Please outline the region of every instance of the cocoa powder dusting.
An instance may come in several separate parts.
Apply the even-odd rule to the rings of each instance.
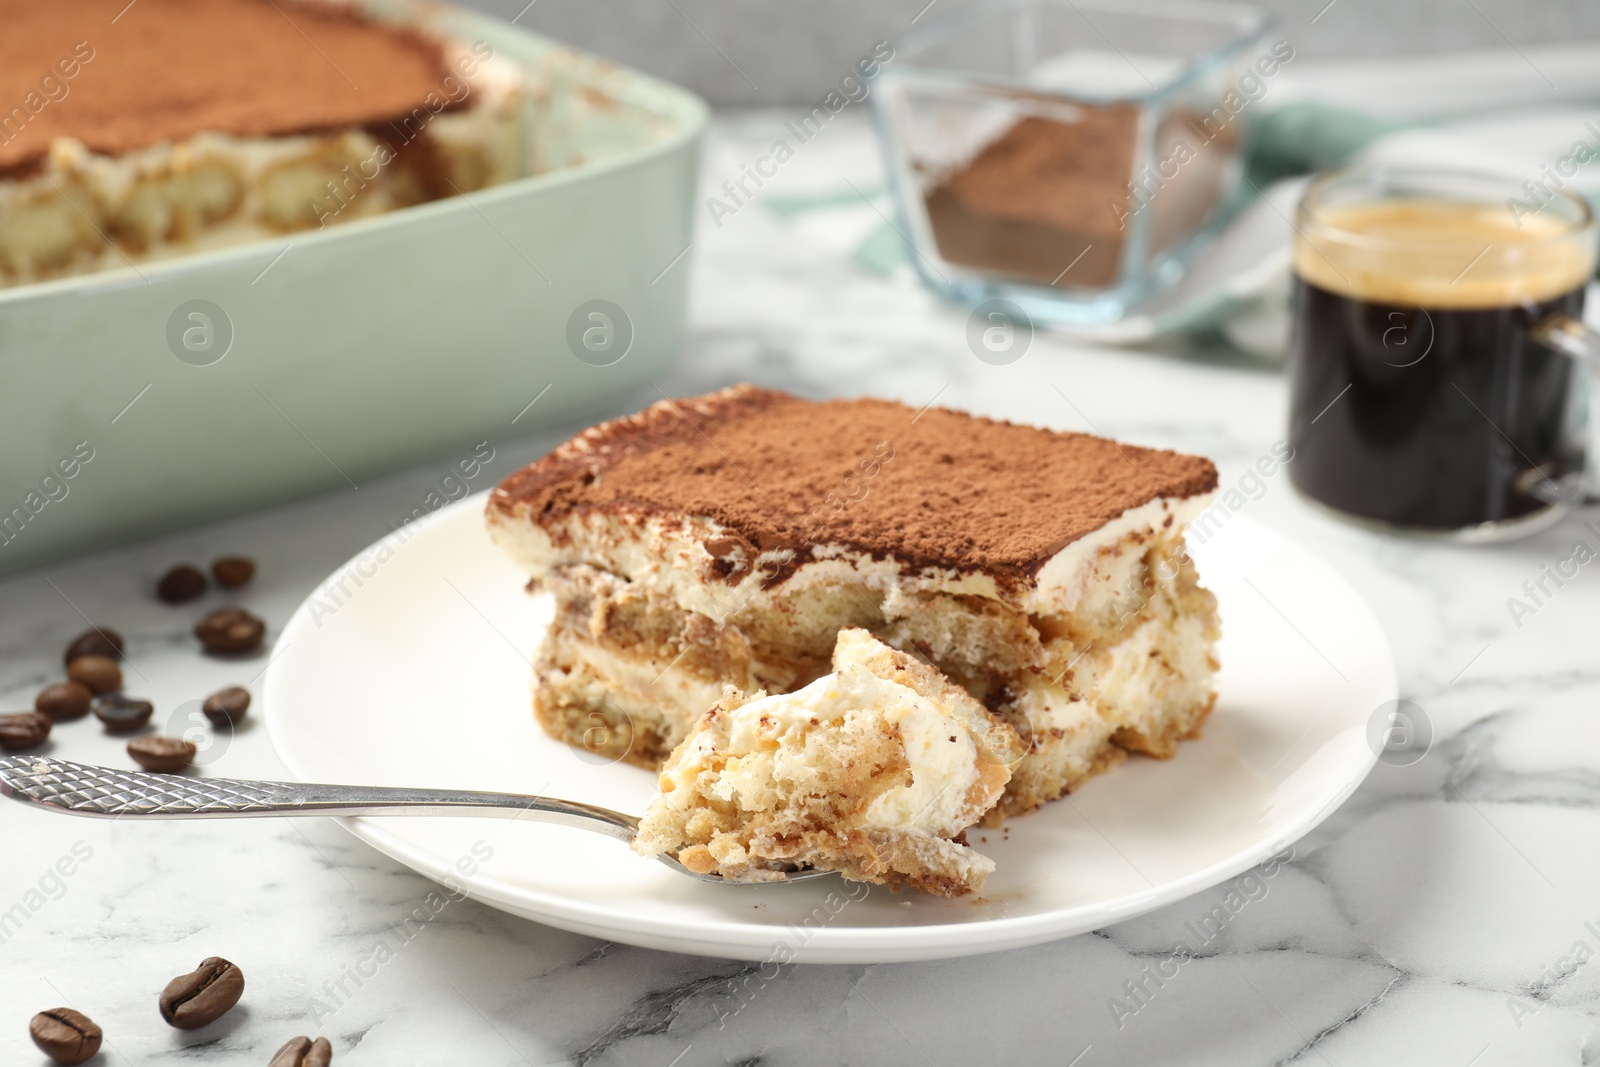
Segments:
[[[95,152],[116,155],[212,130],[244,137],[265,137],[364,126],[410,114],[433,93],[437,101],[449,100],[442,83],[449,73],[442,44],[415,31],[369,21],[338,5],[302,0],[119,0],[0,0],[0,108],[10,120],[0,131],[0,173],[25,174],[38,166],[54,138],[74,137]]]
[[[1115,279],[1121,260],[1123,225],[1118,221],[1127,209],[1139,119],[1136,107],[1120,104],[1083,108],[1078,121],[1067,122],[1035,116],[1025,117],[926,193],[929,222],[941,256],[950,262],[1022,278],[1067,286],[1102,286]]]
[[[945,181],[954,196],[969,210],[992,218],[1046,225],[1100,239],[1115,239],[1121,234],[1116,209],[1128,203],[1127,183],[1132,172],[1139,111],[1134,106],[1124,104],[1084,109],[1079,121],[1069,123],[1035,116],[1023,118]]]
[[[548,526],[573,513],[597,511],[628,516],[705,516],[727,528],[712,551],[724,576],[737,581],[761,550],[791,547],[803,561],[817,545],[838,545],[912,566],[981,570],[1024,581],[1058,551],[1129,509],[1161,496],[1186,497],[1216,489],[1216,469],[1206,458],[1124,445],[1086,434],[1049,431],[932,407],[921,413],[903,404],[875,399],[808,401],[784,393],[743,385],[701,397],[659,403],[639,413],[589,429],[504,481],[491,496],[490,508]],[[790,567],[768,576],[769,584],[787,577]]]

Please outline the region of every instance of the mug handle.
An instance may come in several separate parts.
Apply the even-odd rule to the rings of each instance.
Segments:
[[[1552,498],[1549,502],[1576,505],[1600,503],[1600,334],[1572,316],[1561,313],[1552,313],[1537,323],[1531,333],[1532,340],[1573,360],[1589,372],[1591,379],[1591,398],[1587,430],[1588,436],[1585,470],[1554,491],[1536,494]]]

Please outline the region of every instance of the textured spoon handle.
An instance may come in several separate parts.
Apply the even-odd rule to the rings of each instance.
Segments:
[[[95,817],[203,818],[208,817],[436,815],[518,818],[525,815],[534,820],[567,824],[598,831],[629,841],[637,830],[636,818],[598,807],[544,797],[484,792],[243,781],[136,772],[82,765],[44,757],[13,756],[0,758],[0,794],[62,812]]]
[[[19,800],[84,815],[109,817],[137,815],[174,817],[266,813],[297,802],[296,787],[287,784],[206,779],[115,770],[40,757],[8,757],[0,760],[0,792]]]

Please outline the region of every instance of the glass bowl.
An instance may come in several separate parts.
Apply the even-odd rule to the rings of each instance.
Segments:
[[[1092,0],[1004,0],[957,13],[895,43],[894,58],[879,68],[870,100],[915,267],[931,288],[950,298],[973,303],[1009,299],[1036,320],[1089,325],[1113,321],[1181,275],[1184,264],[1239,200],[1251,112],[1294,51],[1285,41],[1269,46],[1270,20],[1258,8],[1224,3]]]

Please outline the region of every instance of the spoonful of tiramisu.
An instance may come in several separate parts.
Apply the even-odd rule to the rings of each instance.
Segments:
[[[141,818],[160,819],[240,818],[290,816],[370,817],[375,816],[459,816],[533,820],[572,826],[602,833],[632,844],[640,822],[636,817],[591,805],[542,796],[470,791],[231,780],[129,771],[80,764],[41,756],[0,757],[0,795],[61,813],[109,819]],[[834,873],[820,870],[766,870],[759,879],[738,880],[691,870],[664,853],[657,858],[676,871],[707,881],[730,884],[801,880]]]
[[[838,634],[831,672],[791,693],[749,695],[729,687],[659,768],[659,790],[642,819],[590,804],[531,794],[244,781],[125,771],[25,755],[0,759],[0,794],[60,812],[107,818],[458,816],[524,818],[593,830],[627,842],[636,853],[703,880],[728,884],[790,882],[836,872],[850,879],[951,897],[978,891],[994,864],[966,843],[964,833],[994,809],[1024,748],[1015,731],[934,668],[853,627]]]

